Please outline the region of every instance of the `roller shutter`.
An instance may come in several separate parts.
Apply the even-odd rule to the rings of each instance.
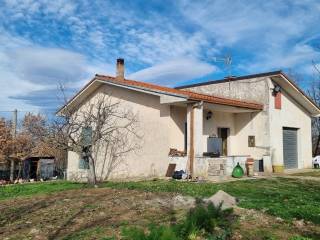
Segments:
[[[298,160],[297,141],[297,129],[289,128],[283,128],[283,151],[284,165],[285,169],[293,169],[298,167]]]

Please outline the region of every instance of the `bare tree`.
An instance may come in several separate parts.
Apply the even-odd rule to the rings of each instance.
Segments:
[[[306,91],[309,97],[319,106],[320,106],[320,69],[314,61],[312,61],[312,65],[315,73],[312,78],[311,83]],[[314,156],[318,154],[319,154],[320,136],[320,118],[312,118],[312,139],[313,151],[312,151]],[[298,85],[307,80],[303,75],[298,73],[291,69],[288,73],[289,78],[294,80],[294,82],[298,84]]]
[[[66,105],[62,112],[62,116],[55,121],[53,126],[54,140],[59,148],[69,151],[73,151],[77,153],[89,163],[90,174],[89,181],[95,185],[98,181],[102,181],[108,179],[117,166],[123,162],[129,153],[139,149],[141,136],[138,133],[138,120],[137,115],[132,112],[132,110],[122,105],[121,101],[113,99],[111,94],[99,93],[83,105],[76,109],[72,109]]]
[[[314,61],[312,61],[313,67],[316,73],[313,80],[311,85],[307,92],[308,92],[308,94],[315,103],[319,106],[320,106],[320,70],[318,66],[316,65]],[[313,150],[313,154],[314,156],[318,154],[319,154],[320,134],[320,118],[313,118],[312,121],[312,134]]]
[[[15,147],[14,149],[15,141],[15,140],[12,135],[11,123],[10,121],[6,121],[4,118],[0,118],[0,162],[2,162],[7,165],[16,159],[14,158],[13,158]]]

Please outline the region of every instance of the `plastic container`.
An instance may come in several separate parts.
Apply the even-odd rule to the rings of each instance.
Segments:
[[[242,167],[240,166],[239,161],[236,166],[234,168],[232,172],[232,177],[236,178],[240,178],[243,177],[244,173],[244,171]]]

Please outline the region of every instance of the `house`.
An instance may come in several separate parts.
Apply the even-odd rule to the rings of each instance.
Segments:
[[[168,169],[169,164],[174,164],[176,170],[184,170],[192,173],[194,177],[210,177],[231,174],[232,169],[238,162],[243,166],[248,158],[253,158],[255,162],[255,171],[274,172],[281,172],[292,169],[310,168],[312,164],[311,119],[320,115],[320,109],[302,90],[281,71],[271,72],[206,82],[173,88],[165,87],[143,82],[124,79],[124,59],[117,59],[117,77],[97,75],[64,106],[58,112],[62,114],[66,108],[71,108],[77,111],[86,107],[86,102],[100,94],[112,94],[112,98],[120,99],[123,104],[138,114],[144,141],[139,153],[130,153],[123,164],[119,165],[111,175],[112,178],[157,177],[165,176]],[[69,152],[67,173],[68,179],[87,178],[88,169],[79,169],[80,156],[74,152]],[[171,154],[175,152],[181,152],[186,154]]]

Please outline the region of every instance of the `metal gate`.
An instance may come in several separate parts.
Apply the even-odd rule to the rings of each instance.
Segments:
[[[297,141],[297,129],[291,128],[283,128],[283,153],[284,165],[285,169],[290,169],[297,168],[298,166],[298,160]]]

